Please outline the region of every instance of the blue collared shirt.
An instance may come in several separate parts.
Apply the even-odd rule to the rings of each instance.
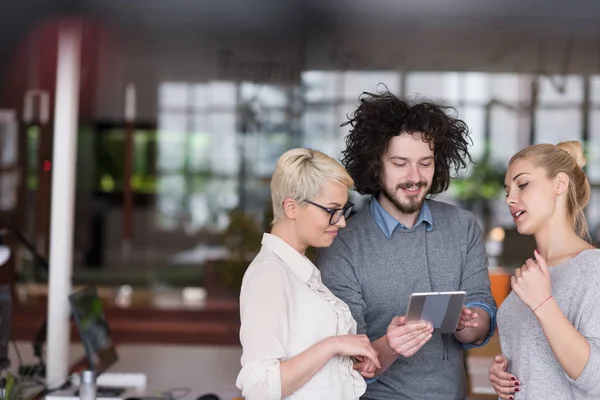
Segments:
[[[375,197],[372,197],[369,205],[371,214],[374,220],[387,238],[390,239],[395,229],[409,229],[394,218],[381,206]],[[483,343],[479,345],[467,344],[463,344],[464,348],[482,347],[489,342],[495,331],[496,327],[496,311],[486,304],[479,302],[470,302],[465,304],[465,307],[471,308],[476,307],[483,309],[490,315],[490,331]],[[414,228],[423,223],[426,224],[426,232],[433,230],[433,220],[431,212],[426,200],[422,205],[416,222]]]
[[[410,229],[398,221],[385,210],[379,203],[375,197],[373,197],[370,202],[370,211],[375,221],[387,238],[390,239],[395,229],[399,227],[402,229]],[[414,227],[416,227],[425,222],[427,231],[433,230],[433,220],[430,209],[425,200],[422,205],[416,222]]]

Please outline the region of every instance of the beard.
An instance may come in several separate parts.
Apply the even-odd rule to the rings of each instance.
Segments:
[[[418,187],[421,188],[426,188],[429,184],[425,181],[421,181],[419,182],[405,182],[396,186],[395,190],[390,190],[390,188],[382,184],[382,195],[387,199],[403,214],[413,214],[419,211],[425,199],[426,191],[425,193],[412,196],[407,194],[407,200],[403,201],[396,194],[398,190],[402,189]]]

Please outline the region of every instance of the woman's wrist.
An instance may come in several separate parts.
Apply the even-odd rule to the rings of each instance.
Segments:
[[[320,342],[323,348],[323,351],[327,352],[327,354],[331,357],[335,356],[335,355],[339,354],[340,351],[339,346],[339,340],[337,336],[332,336],[324,339]]]
[[[535,314],[537,310],[538,310],[546,304],[548,304],[546,303],[554,297],[551,295],[549,295],[549,296],[544,299],[546,300],[541,301],[537,306],[532,309],[532,312]]]

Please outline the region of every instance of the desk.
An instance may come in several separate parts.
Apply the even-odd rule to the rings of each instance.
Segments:
[[[225,400],[241,397],[240,392],[234,385],[240,368],[241,346],[192,346],[170,345],[135,345],[125,344],[116,346],[120,361],[110,368],[108,372],[125,373],[139,371],[145,373],[148,378],[146,394],[150,395],[178,388],[188,388],[191,392],[179,400],[195,400],[201,395],[208,393],[213,393]],[[23,342],[16,342],[25,364],[35,361],[30,343]],[[74,343],[70,348],[70,362],[72,366],[85,355],[83,349],[79,343]],[[18,360],[12,345],[8,351],[11,360]],[[10,370],[16,372],[18,363],[14,362]]]
[[[44,397],[45,400],[79,400],[79,397],[75,395],[77,388],[72,388],[72,389],[53,392],[49,394]],[[145,392],[140,392],[133,389],[128,389],[119,397],[99,397],[96,399],[109,400],[122,400],[133,397],[149,397],[154,395],[143,393]]]

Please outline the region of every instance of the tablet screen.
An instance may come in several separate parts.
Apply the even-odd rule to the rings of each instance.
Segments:
[[[455,332],[460,316],[466,295],[466,292],[438,292],[434,293],[415,293],[411,295],[407,315],[407,321],[410,322],[422,320],[430,322],[435,329],[439,329],[444,333],[451,333]]]

